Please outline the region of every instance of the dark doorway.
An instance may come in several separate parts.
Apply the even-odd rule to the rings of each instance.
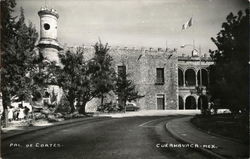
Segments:
[[[178,84],[179,86],[183,86],[184,82],[183,76],[184,78],[183,73],[184,72],[180,69],[178,69]]]
[[[186,99],[185,105],[185,109],[196,109],[196,102],[194,97],[192,96],[188,96]]]
[[[158,94],[157,97],[157,110],[164,110],[165,108],[165,102],[164,98],[165,98],[164,94]]]

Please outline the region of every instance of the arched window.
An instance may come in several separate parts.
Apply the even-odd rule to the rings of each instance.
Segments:
[[[201,109],[201,107],[207,109],[208,107],[208,100],[206,96],[203,95],[199,97],[198,100],[198,109]]]
[[[196,109],[196,101],[194,97],[192,96],[188,96],[186,99],[185,105],[185,109]]]
[[[186,69],[185,76],[185,80],[186,86],[195,86],[196,82],[195,71],[192,69],[188,69],[187,71]]]
[[[207,86],[208,84],[208,74],[207,70],[203,69],[202,68],[202,73],[200,77],[200,69],[198,72],[197,77],[198,85],[200,85],[200,79],[202,79],[202,86]]]
[[[183,98],[180,96],[178,96],[179,106],[179,110],[183,110],[184,109],[184,105]]]
[[[179,86],[183,86],[184,82],[183,75],[183,71],[180,69],[178,69],[178,84]]]

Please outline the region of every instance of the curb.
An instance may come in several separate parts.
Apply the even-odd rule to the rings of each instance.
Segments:
[[[185,139],[184,138],[177,135],[170,129],[168,127],[169,122],[173,121],[171,120],[176,120],[174,119],[170,120],[170,121],[166,123],[165,127],[168,132],[178,141],[185,144],[191,144],[193,143]],[[226,159],[226,158],[218,154],[207,149],[198,147],[197,150],[198,150],[203,153],[211,157],[218,159]]]
[[[38,127],[31,128],[30,130],[25,130],[23,131],[10,134],[6,134],[6,136],[2,136],[2,132],[1,135],[1,140],[4,141],[8,139],[9,139],[22,135],[27,134],[41,130],[47,129],[53,127],[55,127],[63,125],[68,125],[77,123],[90,120],[97,121],[101,120],[102,119],[107,119],[110,117],[86,117],[88,118],[73,119],[72,121],[72,119],[60,122],[56,122],[55,124],[46,126]]]

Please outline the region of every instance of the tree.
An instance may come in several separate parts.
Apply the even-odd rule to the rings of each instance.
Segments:
[[[90,70],[92,64],[91,60],[89,61],[87,61],[85,65],[82,65],[82,70],[81,68],[80,76],[79,80],[77,84],[79,85],[79,90],[77,94],[78,98],[78,104],[77,104],[79,108],[78,112],[81,114],[86,114],[86,106],[87,102],[91,100],[95,97],[97,97],[99,93],[97,91],[94,84],[95,81],[92,79],[94,79],[94,75],[91,69]]]
[[[38,36],[38,34],[31,22],[28,26],[27,26],[25,22],[24,11],[22,7],[21,10],[20,17],[15,26],[16,33],[15,40],[15,44],[16,57],[14,57],[16,63],[14,64],[18,67],[13,68],[16,69],[11,72],[16,71],[15,75],[19,80],[15,82],[15,95],[19,97],[19,100],[30,100],[33,92],[33,89],[31,89],[32,85],[33,85],[32,80],[33,80],[30,74],[32,71],[36,69],[35,61],[36,57],[36,54],[34,49]]]
[[[14,29],[15,23],[15,19],[16,18],[11,15],[16,4],[14,0],[8,0],[6,1],[1,1],[1,28],[0,26],[1,32],[1,89],[3,101],[3,107],[4,111],[3,116],[5,116],[6,118],[7,106],[10,105],[10,100],[11,99],[10,94],[11,88],[7,85],[11,85],[7,82],[9,78],[10,78],[6,68],[8,65],[8,61],[12,58],[6,55],[11,55],[14,51],[13,44],[14,46],[14,37],[15,33]]]
[[[249,11],[247,8],[244,15],[242,11],[238,11],[238,15],[229,14],[226,19],[227,21],[222,24],[222,30],[218,33],[216,38],[211,38],[217,47],[217,50],[210,50],[211,56],[215,63],[214,65],[210,67],[211,74],[210,77],[210,92],[213,100],[217,101],[219,100],[221,105],[235,111],[248,109],[248,94],[249,74],[248,70],[249,50]]]
[[[32,94],[29,88],[30,84],[32,80],[29,75],[29,72],[34,69],[34,65],[33,61],[35,57],[34,47],[37,40],[38,34],[35,29],[31,23],[27,26],[25,22],[25,19],[22,7],[21,9],[21,13],[19,18],[16,22],[16,18],[11,15],[16,4],[14,0],[6,0],[1,2],[1,13],[2,17],[1,30],[1,90],[3,98],[3,104],[4,112],[6,112],[7,108],[11,103],[11,97],[16,96],[21,100],[30,98]]]
[[[83,78],[81,73],[83,68],[86,64],[86,63],[84,60],[83,53],[83,49],[79,47],[79,48],[76,49],[76,52],[71,51],[69,50],[64,54],[59,54],[60,59],[63,66],[57,78],[58,78],[58,83],[62,88],[63,89],[66,96],[69,101],[71,109],[71,113],[75,111],[75,108],[74,104],[77,99],[78,98],[79,98],[80,93],[79,93],[82,88],[81,84],[83,83],[81,82],[86,82],[81,78]]]
[[[139,95],[139,94],[133,82],[133,81],[128,79],[129,75],[129,74],[126,73],[126,66],[124,65],[122,66],[120,71],[118,67],[118,75],[116,81],[116,87],[115,91],[118,96],[119,105],[124,109],[127,101],[131,101],[141,98],[145,96]]]
[[[97,92],[97,97],[100,97],[101,99],[101,105],[105,104],[104,103],[104,95],[114,89],[115,74],[115,70],[112,68],[111,63],[113,61],[112,57],[108,54],[109,49],[107,43],[105,46],[100,42],[101,43],[96,43],[94,47],[95,51],[95,53],[94,57],[91,61],[90,66],[91,71],[93,72],[93,76],[92,77],[95,90],[96,94]]]
[[[30,70],[30,77],[32,80],[30,84],[30,89],[32,92],[34,102],[35,101],[40,100],[44,94],[44,91],[46,87],[47,89],[50,84],[58,85],[58,82],[57,77],[59,76],[61,68],[54,61],[52,62],[45,60],[41,53],[39,51],[39,56],[36,58],[34,62],[36,66],[31,72]],[[55,98],[54,100],[56,100]]]

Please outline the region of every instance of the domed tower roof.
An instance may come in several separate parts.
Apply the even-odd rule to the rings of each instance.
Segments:
[[[49,14],[55,16],[58,20],[59,16],[59,15],[55,9],[51,8],[51,9],[46,7],[42,7],[38,13],[39,16],[46,15],[44,14]]]

